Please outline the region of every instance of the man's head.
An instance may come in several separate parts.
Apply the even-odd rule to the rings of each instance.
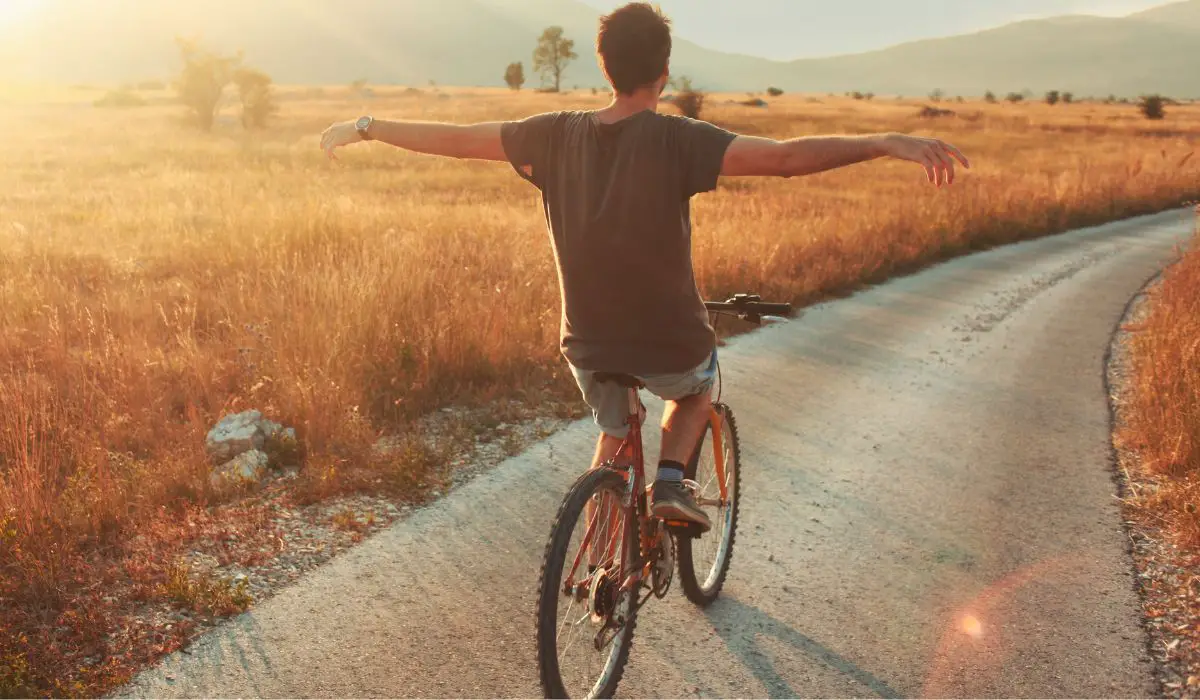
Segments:
[[[604,72],[618,94],[629,95],[642,88],[651,88],[660,93],[666,85],[672,43],[669,20],[657,9],[645,2],[632,2],[601,18],[597,42],[597,49]]]

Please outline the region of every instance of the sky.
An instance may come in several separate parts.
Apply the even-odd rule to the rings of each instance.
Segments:
[[[784,60],[859,52],[882,48],[907,41],[979,31],[1015,21],[1064,14],[1125,15],[1165,3],[1163,0],[862,0],[655,0],[672,19],[676,35],[713,49]],[[628,0],[583,0],[588,4],[604,11],[623,4]]]

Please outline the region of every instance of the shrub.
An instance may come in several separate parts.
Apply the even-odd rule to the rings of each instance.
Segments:
[[[1063,92],[1061,95],[1061,101],[1065,104],[1070,104],[1074,102],[1074,96],[1072,92]]]
[[[278,109],[272,88],[272,79],[263,72],[247,68],[241,68],[234,75],[233,80],[237,87],[242,106],[242,123],[244,128],[248,129],[265,127],[267,121]]]
[[[522,62],[513,62],[508,65],[505,71],[504,80],[507,86],[514,91],[519,91],[525,82],[525,76]]]
[[[1057,104],[1060,100],[1060,92],[1056,90],[1052,90],[1045,93],[1045,101],[1047,104],[1052,106]]]
[[[103,96],[95,100],[93,104],[97,107],[115,107],[120,108],[145,106],[146,102],[142,97],[130,91],[123,89],[110,91]]]
[[[1006,96],[1006,100],[1011,103],[1016,104],[1021,102],[1025,99],[1023,94],[1018,92],[1011,92]]]
[[[690,78],[686,76],[681,76],[673,81],[677,92],[673,101],[682,115],[694,119],[698,119],[702,113],[706,97],[704,93],[694,87]]]
[[[997,96],[990,90],[985,93],[984,98],[985,102],[993,104],[997,102]]]
[[[1154,93],[1153,95],[1145,95],[1141,97],[1138,105],[1141,112],[1147,119],[1154,120],[1162,120],[1165,116],[1165,101],[1163,97]]]
[[[929,94],[929,98],[932,102],[936,103],[940,102],[944,97],[944,91],[940,89],[935,89]]]
[[[785,93],[782,89],[775,87],[769,87],[767,90],[768,95],[773,97],[777,97],[781,96]]]

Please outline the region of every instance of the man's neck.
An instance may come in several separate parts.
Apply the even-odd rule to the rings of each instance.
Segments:
[[[623,119],[643,111],[657,112],[658,96],[653,90],[639,90],[626,96],[615,92],[613,100],[609,105],[598,112],[602,121],[610,123]]]

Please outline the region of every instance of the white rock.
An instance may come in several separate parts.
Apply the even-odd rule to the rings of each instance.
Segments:
[[[265,443],[266,436],[259,424],[262,419],[261,413],[255,409],[241,413],[225,416],[206,436],[206,448],[210,457],[214,462],[223,463],[239,455],[248,451],[261,449]]]
[[[278,436],[283,429],[282,425],[276,422],[264,418],[259,421],[259,425],[267,439],[272,439]]]
[[[256,483],[260,482],[268,467],[269,457],[265,452],[257,449],[242,453],[215,469],[211,477],[214,488],[226,484]]]

